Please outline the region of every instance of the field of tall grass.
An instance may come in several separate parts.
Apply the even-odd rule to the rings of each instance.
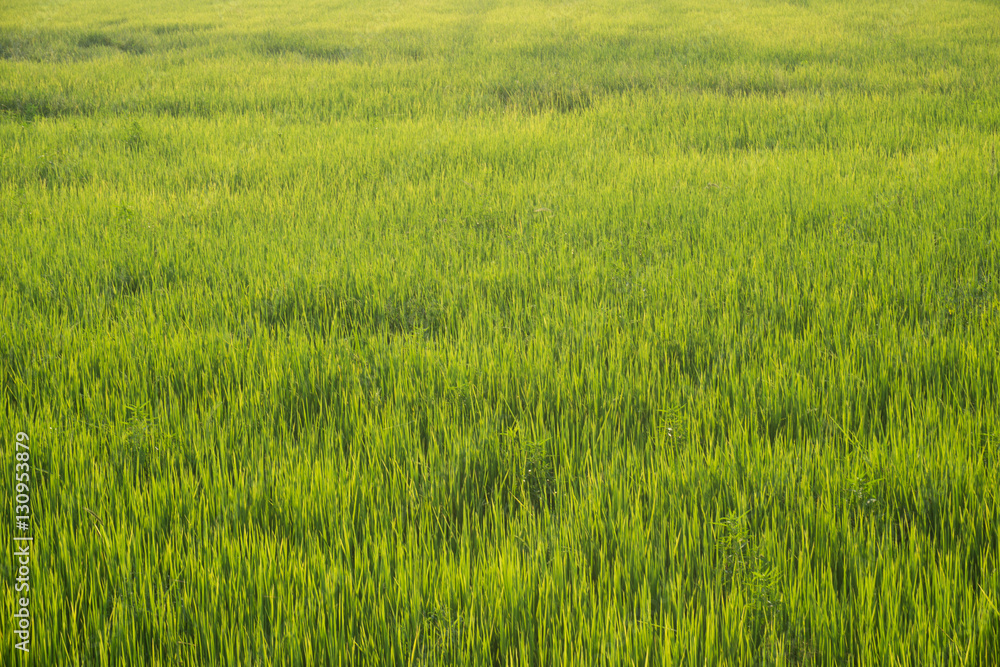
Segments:
[[[5,0],[0,11],[0,417],[4,450],[1,663],[15,665],[990,665],[1000,658],[1000,553],[1000,3],[987,1],[557,0],[219,0]],[[14,437],[31,436],[31,654],[14,650]]]

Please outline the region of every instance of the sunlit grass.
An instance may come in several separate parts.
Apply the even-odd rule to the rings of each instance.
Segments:
[[[999,11],[996,3],[640,2],[190,3],[8,3],[0,12],[0,397],[7,436],[31,434],[36,542],[32,599],[34,664],[234,665],[397,664],[988,664],[1000,651],[997,515],[1000,318]]]

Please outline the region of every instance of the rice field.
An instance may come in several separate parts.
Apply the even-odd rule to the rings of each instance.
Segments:
[[[218,0],[6,0],[0,10],[0,430],[5,446],[2,665],[112,665],[994,665],[1000,658],[1000,156],[1000,4],[994,1],[554,0]],[[16,433],[30,438],[30,652],[15,648],[17,619]]]

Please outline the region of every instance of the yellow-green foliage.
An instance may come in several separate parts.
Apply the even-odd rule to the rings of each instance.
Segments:
[[[546,1],[454,0],[393,2],[5,0],[0,11],[0,420],[5,450],[4,522],[13,526],[13,434],[31,435],[34,528],[32,665],[465,665],[728,664],[989,665],[1000,656],[997,491],[1000,469],[1000,7],[996,2]],[[2,558],[4,659],[21,665],[12,643],[13,559]]]

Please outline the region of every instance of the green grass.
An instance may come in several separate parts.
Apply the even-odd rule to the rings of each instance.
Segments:
[[[1000,6],[995,2],[475,2],[13,2],[0,9],[0,422],[8,456],[3,521],[13,527],[14,433],[31,435],[33,665],[704,665],[989,665],[1000,653],[999,497],[1000,470]],[[1,558],[3,664],[26,663],[12,647],[15,558]]]

